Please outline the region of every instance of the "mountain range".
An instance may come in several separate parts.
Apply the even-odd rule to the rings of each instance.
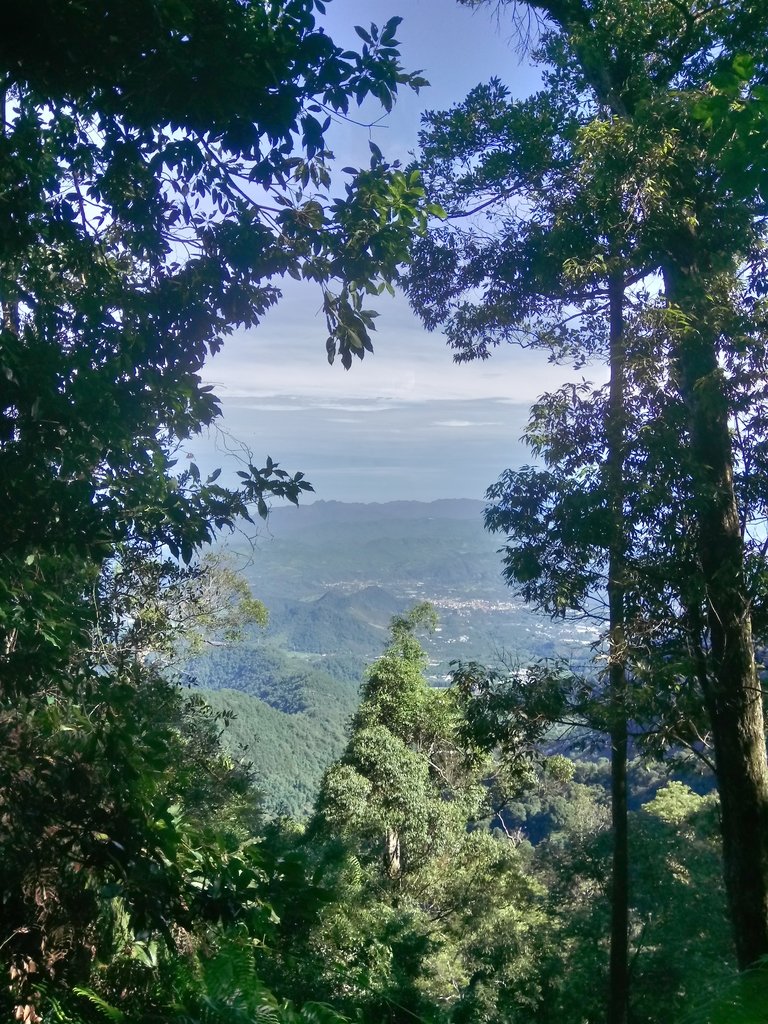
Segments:
[[[265,630],[251,632],[237,647],[218,648],[187,666],[187,674],[217,710],[236,716],[224,732],[231,750],[253,762],[263,788],[268,809],[307,814],[324,768],[343,750],[346,724],[355,707],[365,668],[385,647],[390,619],[420,601],[431,601],[441,621],[435,633],[422,638],[429,657],[429,679],[438,686],[449,680],[451,662],[474,660],[513,668],[545,657],[585,658],[596,638],[595,631],[582,623],[553,622],[531,611],[506,587],[501,576],[500,540],[483,530],[482,502],[460,499],[425,503],[401,501],[381,504],[326,502],[273,510],[266,529],[253,541],[230,545],[231,556],[241,567],[255,596],[266,602],[271,617]]]

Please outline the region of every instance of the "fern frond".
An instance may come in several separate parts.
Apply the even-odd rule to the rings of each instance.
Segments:
[[[86,998],[98,1011],[110,1020],[121,1022],[125,1021],[127,1018],[124,1012],[108,1003],[101,997],[91,989],[76,986],[73,989],[73,993],[79,996]]]
[[[310,1002],[303,1005],[299,1019],[304,1024],[349,1024],[349,1018],[340,1014],[330,1006],[326,1004],[317,1002]]]

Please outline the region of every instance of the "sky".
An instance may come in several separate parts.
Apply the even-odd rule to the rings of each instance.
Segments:
[[[520,440],[530,402],[568,377],[566,370],[548,364],[544,355],[505,345],[485,362],[455,365],[442,336],[425,332],[402,295],[375,300],[379,314],[373,352],[346,372],[339,363],[329,367],[325,354],[325,327],[318,287],[287,280],[282,300],[255,329],[226,338],[223,350],[205,368],[206,381],[214,385],[224,407],[223,431],[196,440],[189,449],[203,469],[223,464],[226,474],[234,470],[222,452],[245,445],[260,466],[267,454],[291,472],[303,470],[321,499],[346,501],[429,500],[450,497],[480,497],[505,468],[519,466],[528,458]],[[498,20],[487,6],[473,11],[449,0],[329,0],[324,27],[339,45],[357,46],[353,25],[383,24],[395,14],[404,17],[398,32],[404,68],[423,71],[431,86],[418,94],[402,93],[392,114],[375,127],[346,123],[334,124],[331,144],[340,165],[367,163],[369,138],[378,144],[387,159],[410,160],[415,150],[420,116],[425,109],[442,109],[462,100],[471,88],[496,74],[520,98],[537,89],[538,74],[517,51],[513,23]],[[366,108],[354,119],[364,122],[378,116],[378,109]]]

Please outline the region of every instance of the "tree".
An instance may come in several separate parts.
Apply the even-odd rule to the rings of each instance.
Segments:
[[[3,817],[0,898],[3,914],[3,962],[15,982],[2,998],[18,1005],[39,986],[55,984],[64,990],[89,983],[96,962],[106,965],[101,980],[108,985],[133,942],[145,938],[174,949],[174,929],[194,930],[201,922],[250,918],[256,931],[268,916],[245,874],[254,869],[240,853],[241,844],[259,819],[258,797],[246,770],[223,757],[218,749],[218,725],[152,669],[133,666],[102,676],[74,669],[66,694],[49,687],[44,701],[25,698],[0,705],[0,722],[4,743],[0,795]]]
[[[144,555],[170,555],[187,565],[215,532],[255,513],[266,515],[271,496],[296,501],[310,485],[272,460],[242,468],[238,489],[223,487],[216,472],[204,480],[195,464],[175,470],[177,444],[217,418],[219,403],[199,377],[204,360],[236,326],[252,327],[279,298],[278,279],[287,275],[320,285],[328,329],[327,354],[347,366],[370,349],[375,316],[364,297],[391,286],[426,215],[418,175],[387,164],[374,145],[369,168],[345,171],[346,183],[334,191],[326,134],[331,121],[370,94],[389,110],[399,87],[424,83],[400,67],[394,18],[381,31],[361,29],[361,52],[341,51],[317,24],[320,0],[254,3],[237,0],[114,0],[63,5],[42,0],[9,13],[0,47],[0,339],[0,725],[5,739],[1,756],[3,961],[14,977],[8,1013],[34,1020],[37,982],[66,987],[89,982],[95,957],[115,961],[114,936],[121,933],[123,951],[146,937],[172,951],[179,931],[236,920],[258,935],[270,915],[259,896],[255,857],[240,848],[253,800],[243,772],[218,754],[214,740],[144,651],[175,640],[180,623],[147,587],[188,587],[197,572],[144,561]],[[116,567],[140,567],[144,593],[121,591]],[[92,646],[94,625],[109,633],[107,644]],[[218,808],[225,824],[211,829]]]
[[[173,444],[214,421],[219,402],[198,376],[204,360],[233,328],[254,326],[280,296],[277,280],[285,275],[317,282],[323,293],[330,360],[339,355],[344,366],[371,349],[374,312],[365,308],[363,296],[391,286],[424,215],[419,177],[387,165],[374,145],[370,168],[349,172],[339,197],[331,194],[331,154],[324,139],[331,120],[372,94],[389,110],[399,86],[419,87],[423,79],[402,71],[395,36],[398,18],[367,32],[360,53],[340,50],[316,22],[316,0],[292,0],[268,5],[227,0],[88,3],[73,5],[39,2],[10,14],[0,49],[0,195],[5,213],[0,244],[1,368],[0,461],[3,577],[0,608],[5,678],[26,674],[33,649],[53,659],[81,629],[76,597],[91,570],[119,543],[133,540],[163,545],[187,563],[199,546],[254,506],[263,515],[271,494],[295,501],[308,486],[301,474],[290,476],[272,460],[243,468],[238,491],[201,478],[195,465],[174,474]]]
[[[716,794],[700,797],[678,782],[658,789],[658,771],[643,769],[635,758],[629,765],[635,800],[629,816],[632,847],[630,867],[631,889],[632,980],[628,1017],[639,1024],[688,1019],[694,1007],[720,993],[733,980],[735,972],[722,880]],[[514,805],[512,822],[536,837],[531,873],[547,890],[542,948],[537,968],[540,1002],[529,1015],[533,1021],[605,1021],[605,1002],[595,950],[605,945],[609,933],[611,840],[610,831],[610,764],[606,761],[571,761],[573,781],[562,783],[543,779]]]
[[[599,119],[579,138],[578,119],[565,116],[563,98],[570,90],[561,73],[557,89],[513,110],[498,82],[474,91],[460,110],[427,117],[430,127],[423,134],[427,180],[445,190],[454,216],[468,219],[470,227],[440,231],[441,241],[461,233],[467,265],[474,262],[469,250],[478,247],[478,265],[496,245],[476,244],[482,236],[473,222],[480,208],[490,217],[498,204],[502,211],[514,177],[527,202],[538,203],[537,224],[522,225],[515,240],[518,276],[513,297],[494,292],[493,300],[473,309],[463,300],[450,327],[459,358],[485,357],[497,331],[530,332],[534,342],[584,360],[583,343],[588,338],[590,352],[603,354],[609,366],[609,395],[594,423],[602,444],[600,464],[589,468],[596,474],[599,510],[586,527],[564,515],[563,523],[573,542],[580,533],[580,548],[565,555],[576,576],[567,580],[554,558],[546,558],[546,568],[533,552],[536,541],[510,507],[527,489],[529,510],[548,493],[546,474],[520,476],[515,498],[507,504],[502,485],[488,493],[500,503],[487,511],[487,524],[510,534],[520,551],[519,574],[513,566],[514,556],[507,558],[507,579],[522,586],[538,607],[558,616],[575,610],[583,614],[587,596],[582,586],[585,576],[602,578],[608,602],[605,630],[608,687],[611,708],[607,722],[613,749],[613,825],[614,847],[609,1003],[609,1021],[625,1020],[629,974],[628,959],[627,719],[626,698],[628,671],[626,607],[628,538],[626,524],[626,431],[625,386],[627,347],[625,335],[628,241],[622,234],[621,196],[598,158],[606,135]],[[555,121],[563,151],[554,155],[550,147],[535,148],[534,131]],[[501,147],[512,139],[522,148],[523,138],[530,147],[520,154],[526,169],[511,166]],[[416,266],[408,279],[420,310],[430,301],[421,285],[422,269]],[[510,306],[521,316],[532,308],[532,293],[537,296],[539,320],[530,325],[513,321]],[[549,456],[551,431],[541,420],[536,427],[546,435],[531,442]],[[509,267],[509,233],[496,254],[504,267]],[[479,123],[490,124],[493,135],[483,143]],[[543,238],[542,223],[548,222],[557,240]],[[476,160],[469,154],[472,146],[479,146],[481,154]],[[555,576],[565,586],[556,594]],[[574,514],[585,515],[584,503]]]
[[[177,560],[162,557],[162,553],[133,544],[122,546],[103,567],[95,591],[95,622],[92,632],[91,657],[105,667],[151,659],[166,670],[188,661],[208,646],[219,647],[237,644],[248,626],[266,626],[269,614],[263,603],[254,599],[246,581],[238,572],[232,559],[224,551],[210,552],[189,566],[181,566]]]
[[[761,406],[758,383],[747,367],[762,363],[764,349],[763,314],[756,271],[761,265],[760,187],[753,175],[750,194],[737,193],[722,162],[707,96],[718,75],[738,66],[744,74],[730,127],[736,140],[743,97],[761,88],[765,70],[760,61],[736,63],[749,37],[763,39],[767,26],[762,10],[728,3],[704,11],[687,4],[609,4],[576,0],[526,4],[533,14],[547,20],[542,51],[555,67],[547,82],[566,87],[556,96],[551,88],[521,104],[508,104],[499,83],[475,91],[465,112],[431,116],[429,139],[437,191],[457,207],[501,204],[500,238],[439,230],[422,248],[412,291],[428,325],[444,324],[458,357],[486,356],[495,343],[522,337],[549,344],[555,353],[574,349],[558,311],[580,297],[588,313],[599,299],[594,290],[575,287],[569,273],[573,252],[579,257],[590,244],[583,220],[568,218],[568,196],[575,206],[596,175],[579,178],[585,162],[570,163],[578,147],[599,165],[600,177],[620,199],[620,222],[616,225],[627,263],[626,284],[653,286],[653,275],[663,276],[662,313],[656,313],[668,345],[667,386],[682,413],[677,474],[689,496],[686,525],[695,572],[692,588],[673,558],[667,585],[693,599],[687,609],[701,621],[706,670],[698,675],[712,730],[723,819],[725,877],[740,964],[748,966],[768,951],[768,881],[765,822],[768,796],[760,689],[755,668],[751,623],[752,593],[742,532],[744,519],[733,477],[739,465],[730,432],[731,417],[746,410],[734,397],[746,379],[754,411]],[[594,349],[584,314],[576,326],[581,360]],[[464,125],[459,144],[449,145],[450,123]],[[426,281],[437,282],[428,296]]]
[[[378,1021],[405,1021],[415,1014],[425,1020],[522,1020],[533,997],[531,976],[537,923],[538,888],[525,876],[526,849],[500,831],[494,835],[486,825],[493,815],[491,797],[501,789],[484,784],[499,768],[465,728],[463,692],[431,687],[423,675],[427,658],[413,631],[435,617],[429,606],[418,606],[410,615],[394,619],[388,648],[369,670],[344,754],[325,773],[315,813],[288,857],[277,862],[280,873],[294,869],[297,854],[303,858],[305,876],[324,887],[324,899],[295,900],[295,893],[285,893],[276,903],[279,916],[286,915],[282,955],[293,966],[292,991],[320,993],[340,1010]],[[528,775],[518,767],[507,772],[507,785],[516,790]],[[513,959],[502,950],[520,949]],[[315,910],[307,921],[306,906]]]

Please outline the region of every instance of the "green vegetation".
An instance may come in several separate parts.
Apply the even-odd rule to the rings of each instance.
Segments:
[[[448,502],[421,504],[413,502],[405,510],[399,502],[371,507],[321,502],[298,509],[276,509],[270,520],[271,539],[246,570],[251,589],[269,602],[269,621],[236,646],[211,646],[184,665],[185,678],[201,690],[216,709],[237,714],[221,735],[227,750],[252,762],[264,792],[265,808],[304,818],[311,810],[324,768],[341,753],[348,721],[357,707],[359,682],[366,666],[382,652],[391,618],[411,605],[415,593],[437,605],[441,630],[425,637],[429,679],[445,686],[452,661],[482,659],[521,664],[548,656],[583,660],[596,631],[575,632],[570,624],[552,623],[515,603],[500,578],[497,542],[482,529],[482,502]],[[285,596],[286,580],[296,588],[292,600]],[[419,543],[405,543],[409,535]]]
[[[609,909],[610,812],[608,763],[542,753],[532,741],[542,725],[509,704],[504,724],[512,729],[502,757],[491,754],[482,697],[460,686],[437,691],[423,677],[425,655],[412,633],[420,608],[411,616],[394,620],[390,645],[369,671],[346,750],[325,775],[314,815],[301,830],[274,826],[264,842],[278,844],[280,870],[299,871],[307,891],[277,909],[285,928],[275,946],[264,952],[266,974],[276,991],[318,995],[361,1020],[402,1021],[414,1015],[424,1021],[593,1021],[603,1017],[607,979],[606,931]],[[633,848],[631,931],[633,962],[632,1018],[646,1022],[678,1019],[715,996],[732,975],[733,967],[720,871],[716,800],[637,762],[632,767],[637,797],[629,817]]]
[[[534,0],[521,6],[543,21],[536,56],[547,68],[538,94],[516,103],[498,79],[478,87],[455,109],[425,115],[422,163],[430,195],[444,206],[449,218],[418,245],[408,289],[427,327],[443,329],[458,361],[487,357],[502,342],[533,344],[580,370],[593,357],[605,363],[609,384],[595,389],[583,382],[542,398],[535,409],[527,439],[546,467],[509,473],[490,493],[489,525],[507,534],[507,575],[528,599],[555,614],[590,612],[600,590],[606,595],[606,674],[612,756],[613,859],[609,1022],[623,1024],[629,1012],[629,855],[625,781],[629,723],[648,709],[642,691],[647,681],[662,705],[645,725],[695,736],[710,731],[722,817],[724,874],[740,967],[756,966],[768,956],[768,779],[762,695],[753,650],[763,622],[765,286],[764,161],[746,157],[746,177],[738,182],[732,150],[745,154],[744,122],[749,122],[758,151],[764,137],[766,16],[762,6],[620,3],[585,0]]]
[[[217,651],[208,661],[198,660],[192,668],[199,686],[215,688],[200,691],[210,706],[227,717],[221,740],[231,754],[252,764],[267,809],[304,819],[311,811],[324,769],[343,749],[348,721],[357,704],[359,669],[352,681],[339,671],[328,670],[282,653],[266,644],[255,647],[244,645]]]
[[[496,79],[451,111],[425,115],[420,170],[387,164],[375,145],[368,168],[346,168],[340,191],[326,134],[332,120],[371,97],[389,111],[399,88],[425,84],[399,66],[397,20],[357,30],[360,51],[341,51],[321,28],[324,0],[46,0],[14,8],[0,38],[0,906],[0,1016],[29,1023],[270,1021],[274,1024],[574,1024],[765,1020],[768,950],[768,769],[755,642],[766,634],[766,178],[768,13],[762,3],[619,0],[530,0],[517,8],[544,19],[536,57],[547,65],[541,92],[515,103]],[[578,366],[602,358],[610,376],[605,389],[583,384],[543,397],[533,410],[527,441],[544,464],[508,474],[489,492],[488,525],[505,536],[505,574],[527,602],[564,621],[547,639],[506,636],[515,664],[492,658],[490,544],[464,523],[465,508],[442,503],[427,525],[403,502],[372,522],[354,510],[315,508],[312,545],[295,528],[250,587],[223,555],[196,557],[219,532],[267,511],[271,496],[295,503],[311,486],[270,459],[242,468],[237,489],[174,463],[176,447],[220,414],[199,370],[235,328],[254,326],[277,300],[284,275],[318,284],[328,331],[325,353],[346,367],[370,350],[375,314],[365,298],[391,288],[410,259],[409,294],[429,327],[443,326],[459,359],[485,358],[499,341],[526,341]],[[594,659],[561,657],[574,614],[598,620]],[[468,655],[444,672],[452,640]],[[441,629],[427,596],[446,611]]]
[[[195,464],[175,471],[176,444],[217,419],[219,403],[199,377],[203,362],[236,326],[254,326],[279,298],[278,278],[288,275],[318,283],[328,328],[327,354],[347,365],[370,349],[374,315],[363,297],[391,286],[426,215],[418,173],[405,174],[374,150],[369,167],[347,173],[339,187],[325,140],[326,112],[344,114],[371,95],[388,110],[400,86],[418,88],[424,80],[401,69],[393,19],[357,52],[343,51],[321,29],[312,0],[263,5],[225,0],[39,3],[10,12],[0,46],[0,520],[1,818],[0,937],[5,978],[0,1011],[6,1019],[99,1019],[127,991],[129,1019],[180,1019],[205,1010],[207,982],[231,1020],[229,987],[212,976],[241,928],[247,966],[253,937],[264,934],[270,920],[254,852],[254,796],[247,773],[220,754],[211,724],[160,673],[159,657],[184,630],[177,603],[153,602],[150,581],[168,596],[184,585],[201,627],[214,636],[223,624],[197,588],[212,576],[165,562],[167,552],[187,565],[215,532],[254,512],[265,516],[270,495],[296,501],[309,486],[300,473],[290,476],[271,459],[242,468],[238,489],[223,488],[216,472],[204,480]],[[255,980],[242,1008],[283,1020],[299,1019],[300,1012],[273,1002]],[[240,594],[246,620],[262,612]]]

